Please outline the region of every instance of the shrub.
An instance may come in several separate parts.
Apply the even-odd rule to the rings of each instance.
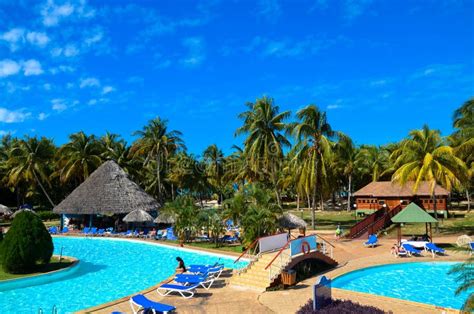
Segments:
[[[297,311],[297,314],[355,314],[353,313],[362,314],[384,314],[385,312],[375,307],[362,305],[348,300],[333,300],[330,304],[319,310],[315,311],[313,309],[313,301],[311,298],[308,302]]]
[[[57,214],[51,211],[41,211],[37,212],[37,214],[40,219],[44,221],[49,220],[59,219],[60,216]]]
[[[35,267],[37,262],[47,263],[50,261],[53,251],[53,244],[52,239],[49,233],[39,217],[31,212],[22,212],[15,217],[9,230],[1,243],[1,252],[0,261],[5,272],[12,273],[24,273],[31,272]]]

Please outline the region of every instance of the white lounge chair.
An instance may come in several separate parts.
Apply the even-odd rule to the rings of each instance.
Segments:
[[[170,284],[164,284],[157,288],[157,293],[161,295],[162,296],[166,296],[174,292],[179,294],[184,298],[189,298],[193,297],[195,293],[195,289],[199,286],[198,282],[197,284],[190,285]]]
[[[132,312],[135,314],[139,313],[140,310],[148,309],[152,309],[153,313],[161,313],[166,314],[177,309],[173,306],[153,301],[147,298],[143,295],[141,294],[137,294],[139,295],[132,296],[129,301]]]

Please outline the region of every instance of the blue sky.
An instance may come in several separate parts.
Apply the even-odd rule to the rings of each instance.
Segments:
[[[403,1],[340,0],[284,1],[280,0],[238,1],[227,0],[185,1],[63,1],[49,0],[38,2],[0,0],[0,136],[9,132],[16,135],[43,135],[54,139],[57,144],[66,143],[68,134],[81,130],[99,135],[108,131],[120,134],[129,142],[133,141],[132,133],[156,115],[168,119],[171,128],[182,131],[189,151],[198,154],[209,144],[215,143],[229,153],[232,145],[242,141],[232,135],[240,123],[236,115],[245,110],[244,104],[264,95],[272,96],[281,109],[295,111],[313,102],[326,111],[333,128],[349,134],[357,143],[379,144],[401,140],[411,129],[420,128],[425,122],[447,135],[451,130],[451,113],[474,93],[474,1],[443,0]]]

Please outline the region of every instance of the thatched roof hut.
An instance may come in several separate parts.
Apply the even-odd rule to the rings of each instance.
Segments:
[[[145,211],[140,209],[137,209],[132,211],[123,218],[123,221],[126,222],[153,222],[153,218],[150,214]]]
[[[155,218],[154,222],[160,224],[173,224],[176,222],[176,218],[174,214],[164,212],[160,212],[157,217],[158,218]]]
[[[299,229],[306,228],[307,226],[306,222],[304,220],[297,216],[289,213],[285,213],[279,218],[278,222],[280,226],[286,229]]]
[[[100,214],[107,215],[128,213],[134,210],[152,211],[157,209],[161,206],[154,198],[149,195],[134,182],[130,180],[128,176],[118,164],[113,161],[108,161],[104,163],[95,171],[65,199],[52,210],[56,213],[63,214]]]
[[[0,204],[0,215],[7,215],[7,216],[12,214],[13,213],[7,206]]]

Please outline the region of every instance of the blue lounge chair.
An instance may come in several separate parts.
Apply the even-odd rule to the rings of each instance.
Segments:
[[[53,226],[49,228],[49,233],[52,234],[57,234],[58,232],[57,227]]]
[[[433,257],[433,259],[436,253],[443,254],[443,255],[445,254],[445,250],[436,246],[434,243],[429,242],[425,244],[425,249],[427,252],[431,252]]]
[[[184,298],[191,298],[195,293],[196,288],[200,285],[198,284],[186,285],[176,284],[172,284],[166,283],[168,284],[164,284],[157,288],[157,293],[161,295],[162,296],[166,296],[174,292],[179,294]]]
[[[90,228],[88,227],[84,227],[83,231],[82,229],[82,234],[87,235],[89,234],[90,230]]]
[[[147,298],[143,295],[141,294],[137,294],[139,295],[132,296],[129,301],[132,312],[135,314],[139,313],[140,310],[151,309],[155,313],[168,313],[177,309],[173,306],[153,301]]]
[[[368,241],[364,243],[364,246],[369,247],[367,246],[374,247],[377,245],[378,241],[377,236],[374,234],[370,235],[369,236]]]
[[[221,242],[226,243],[234,243],[238,241],[238,238],[233,236],[228,235],[224,235],[220,240]]]
[[[189,274],[183,273],[185,274],[177,274],[174,279],[175,282],[180,283],[186,285],[192,285],[197,284],[201,286],[207,290],[209,289],[217,278],[212,276],[210,276],[207,274],[201,275]]]
[[[411,256],[413,254],[422,256],[421,255],[421,251],[415,248],[410,244],[406,243],[402,243],[402,246],[405,251]]]
[[[105,232],[105,229],[98,229],[97,234],[99,236],[104,236]]]
[[[61,232],[62,233],[68,233],[69,231],[68,227],[64,227]]]
[[[469,244],[470,252],[470,256],[473,255],[474,251],[474,242],[470,242]]]
[[[97,231],[98,231],[96,227],[92,227],[90,230],[89,234],[93,236],[97,235]]]
[[[221,264],[219,264],[215,263],[217,264],[211,266],[207,265],[190,265],[187,271],[191,273],[198,274],[206,274],[213,277],[218,278],[221,274],[225,267]]]
[[[177,240],[177,238],[174,234],[174,230],[173,227],[169,227],[171,228],[167,228],[167,232],[166,237],[167,240]]]

